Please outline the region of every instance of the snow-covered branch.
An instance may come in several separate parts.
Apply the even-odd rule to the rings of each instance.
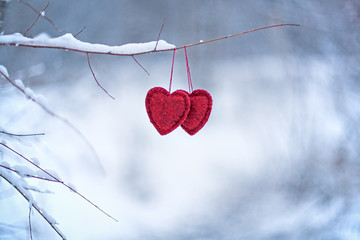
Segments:
[[[4,66],[0,65],[0,79],[4,78],[16,88],[20,91],[29,99],[35,103],[42,108],[45,112],[61,121],[69,127],[83,139],[83,140],[88,146],[93,153],[98,163],[100,168],[102,167],[99,161],[99,159],[94,147],[92,145],[80,130],[68,120],[65,118],[56,113],[49,108],[44,100],[44,98],[40,95],[35,94],[30,88],[25,88],[25,87],[21,80],[14,80],[10,79],[7,69]]]
[[[44,33],[40,34],[34,38],[30,38],[26,37],[19,33],[13,33],[15,34],[4,35],[0,35],[0,45],[21,46],[25,47],[42,48],[58,49],[85,53],[113,55],[124,56],[130,56],[142,54],[159,51],[170,50],[176,48],[176,46],[168,43],[163,40],[147,42],[148,43],[131,43],[118,46],[112,46],[101,44],[95,44],[81,41],[75,38],[72,34],[68,33],[56,38],[52,38],[48,35]]]
[[[143,43],[131,43],[118,46],[112,46],[101,44],[95,44],[81,41],[75,38],[72,34],[68,33],[56,38],[51,38],[48,34],[43,33],[33,38],[26,37],[19,33],[17,33],[6,35],[0,35],[0,45],[17,46],[39,48],[58,49],[77,52],[80,52],[88,54],[98,54],[124,56],[132,56],[146,54],[154,52],[161,52],[181,49],[185,47],[190,47],[209,43],[249,33],[266,29],[288,26],[301,26],[297,24],[276,24],[246,31],[213,39],[190,44],[184,46],[176,47],[175,45],[168,43],[164,40],[160,40]]]
[[[51,217],[45,210],[41,208],[33,198],[31,194],[27,188],[28,188],[28,184],[22,178],[16,177],[2,168],[0,168],[0,177],[7,181],[10,184],[26,199],[29,204],[29,207],[32,207],[37,210],[37,211],[54,230],[62,239],[66,239],[65,235],[64,235],[56,225],[57,224],[56,220]],[[31,223],[29,223],[29,226],[31,226]]]
[[[18,152],[4,143],[0,142],[0,145],[18,156],[26,161],[38,169],[46,176],[51,178],[52,179],[56,181],[53,181],[61,184],[82,198],[94,207],[110,218],[117,222],[118,220],[113,217],[95,204],[79,192],[72,186],[70,184],[66,184],[65,182],[61,180],[59,176],[53,170],[50,174],[49,170],[46,170],[42,168],[38,165],[22,154]],[[6,166],[8,170],[12,171],[12,167]],[[21,172],[23,176],[29,175],[29,174]]]

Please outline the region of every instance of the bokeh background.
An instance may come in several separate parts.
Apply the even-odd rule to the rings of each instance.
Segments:
[[[43,96],[51,109],[67,119],[79,129],[95,149],[96,154],[83,139],[64,123],[49,115],[3,79],[0,79],[0,128],[13,133],[43,132],[46,136],[21,138],[0,135],[1,139],[26,156],[36,158],[42,167],[56,171],[65,182],[72,183],[81,193],[120,221],[116,223],[61,185],[34,180],[28,181],[46,193],[33,192],[35,200],[59,223],[59,227],[69,239],[169,239],[218,240],[250,239],[254,240],[325,239],[341,240],[360,239],[359,170],[359,102],[359,31],[360,3],[355,0],[292,0],[196,1],[98,0],[52,1],[45,14],[62,30],[57,32],[45,19],[40,19],[27,35],[32,36],[45,32],[54,37],[67,33],[77,34],[85,25],[86,29],[76,37],[82,41],[115,45],[156,41],[162,22],[166,18],[161,38],[178,46],[223,36],[278,23],[297,23],[302,27],[285,27],[261,31],[187,49],[194,89],[205,89],[212,94],[214,103],[210,119],[203,129],[194,136],[190,136],[180,128],[165,136],[160,136],[148,119],[144,102],[147,91],[156,86],[169,87],[172,52],[156,53],[136,57],[151,75],[149,76],[129,57],[91,55],[92,66],[99,81],[116,99],[112,100],[96,85],[83,54],[63,51],[0,46],[0,64],[6,66],[12,79],[20,79],[36,93]],[[0,239],[25,239],[29,237],[28,222],[28,203],[6,182],[0,179]],[[26,31],[37,15],[22,2],[14,0],[3,4],[1,30],[4,34]],[[188,89],[184,53],[177,50],[174,70],[173,89]],[[38,214],[34,213],[32,217],[34,239],[54,239],[58,237]],[[27,165],[23,161],[0,147],[0,160],[15,165]],[[46,6],[47,1],[27,0],[39,11]]]

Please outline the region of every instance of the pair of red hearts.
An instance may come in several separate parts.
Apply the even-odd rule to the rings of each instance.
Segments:
[[[146,108],[150,121],[161,135],[166,135],[181,125],[181,126],[188,134],[193,135],[199,131],[205,124],[208,120],[212,107],[212,99],[210,94],[204,90],[195,90],[190,94],[182,90],[178,90],[170,94],[166,89],[159,87],[155,87],[148,91],[145,101]]]

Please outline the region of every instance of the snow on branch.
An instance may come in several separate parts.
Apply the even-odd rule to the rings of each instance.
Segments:
[[[48,35],[44,33],[40,34],[33,38],[26,37],[19,33],[13,33],[15,34],[4,35],[0,35],[0,45],[6,45],[19,46],[39,48],[46,48],[59,49],[78,52],[100,54],[114,55],[125,56],[130,56],[153,52],[156,45],[156,51],[170,50],[176,48],[176,46],[168,43],[163,40],[147,42],[148,43],[131,43],[118,46],[112,46],[101,44],[95,44],[81,41],[75,38],[72,34],[68,33],[56,38],[52,38]]]
[[[110,215],[87,198],[79,192],[72,186],[68,184],[67,184],[60,179],[56,172],[49,173],[51,172],[42,168],[34,162],[29,159],[22,154],[18,152],[4,143],[0,142],[0,146],[2,146],[8,150],[12,152],[32,165],[38,169],[48,177],[56,181],[53,181],[61,184],[82,198],[86,201],[91,205],[97,209],[110,218],[117,222],[118,222],[118,220]],[[15,172],[19,173],[22,171],[13,170],[10,166],[5,166],[5,169]],[[27,176],[32,176],[30,175],[25,173],[21,173],[24,176],[29,175]],[[25,168],[26,170],[29,168]],[[38,175],[37,178],[39,178],[40,179]],[[41,180],[45,180],[47,179],[43,179]]]
[[[56,38],[51,38],[48,34],[43,33],[33,38],[29,38],[17,33],[6,35],[0,35],[0,45],[20,46],[27,47],[39,48],[60,49],[70,51],[80,52],[88,54],[99,54],[123,56],[132,56],[146,54],[154,52],[159,52],[177,50],[187,47],[187,48],[234,37],[253,32],[271,28],[275,28],[287,26],[301,26],[298,24],[277,24],[258,28],[242,32],[213,39],[190,44],[184,46],[176,47],[175,45],[168,43],[164,40],[160,40],[143,43],[131,43],[118,46],[112,46],[101,44],[95,44],[81,41],[75,38],[72,34],[68,33]]]
[[[57,223],[55,219],[48,214],[45,210],[41,208],[33,198],[30,192],[25,188],[28,188],[28,184],[21,178],[16,177],[12,174],[0,168],[0,177],[7,181],[10,184],[28,201],[30,209],[32,207],[37,210],[37,211],[53,229],[62,239],[66,239],[65,235],[64,235],[56,225]],[[29,226],[31,226],[30,223],[29,221]]]
[[[90,150],[91,150],[100,169],[102,169],[102,165],[101,164],[98,156],[95,149],[89,141],[81,131],[74,125],[68,120],[65,118],[56,113],[49,108],[44,100],[44,98],[40,95],[35,94],[30,88],[25,88],[24,85],[21,80],[14,80],[10,79],[9,75],[6,68],[4,66],[0,65],[0,79],[4,78],[11,84],[20,91],[29,99],[39,106],[48,114],[60,120],[81,137],[81,138],[88,146]]]

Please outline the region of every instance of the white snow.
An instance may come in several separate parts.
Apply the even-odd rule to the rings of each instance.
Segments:
[[[45,169],[45,171],[46,171],[58,180],[61,180],[61,178],[60,178],[58,173],[54,170],[50,169]],[[51,177],[47,175],[45,175],[48,177]]]
[[[17,79],[14,81],[16,85],[20,88],[24,90],[25,88],[25,87],[22,80],[18,79]]]
[[[19,45],[34,46],[54,48],[66,49],[91,53],[96,53],[119,54],[130,55],[139,53],[144,52],[148,52],[154,50],[157,43],[156,50],[161,50],[172,49],[177,46],[170,44],[163,40],[159,40],[158,45],[157,41],[153,41],[144,43],[131,43],[118,46],[112,46],[101,44],[95,44],[81,41],[75,38],[72,34],[68,33],[56,38],[51,38],[45,33],[40,34],[33,38],[28,38],[19,33],[13,33],[15,34],[4,35],[0,36],[0,45]]]
[[[40,163],[38,159],[34,157],[30,158],[31,161],[38,166],[40,166]]]
[[[49,221],[52,225],[57,224],[58,224],[56,220],[43,209],[41,209],[42,214],[44,215],[47,220],[49,220]]]
[[[70,183],[67,183],[67,184],[71,189],[70,190],[74,192],[78,190],[77,189],[74,184]]]
[[[10,167],[10,164],[8,162],[2,161],[1,163],[0,161],[0,165],[7,167],[11,168]]]
[[[27,97],[29,98],[36,99],[36,94],[33,92],[34,91],[29,88],[25,88],[24,91]]]
[[[58,224],[56,220],[49,214],[48,214],[46,210],[42,209],[34,199],[32,195],[29,191],[29,190],[33,190],[37,191],[36,187],[29,186],[25,180],[21,177],[18,177],[11,172],[5,169],[0,167],[0,176],[7,180],[13,186],[27,199],[30,208],[32,206],[37,209],[42,215],[52,226],[52,227],[56,229],[59,234],[63,239],[67,239],[66,238],[63,233],[59,230],[55,224]]]
[[[40,94],[36,94],[31,88],[25,87],[23,81],[19,79],[18,79],[14,81],[15,85],[17,85],[20,89],[24,90],[24,92],[27,98],[35,100],[36,102],[37,103],[46,108],[49,109],[46,98],[42,95]],[[35,65],[38,66],[39,68],[43,68],[39,66],[42,64],[38,64],[40,65]],[[39,70],[38,68],[37,70]]]
[[[37,95],[35,99],[36,99],[37,103],[49,109],[46,99],[43,95]]]
[[[34,175],[34,171],[30,168],[26,166],[22,165],[15,165],[11,167],[13,168],[12,169],[16,170],[20,176],[24,176],[28,174],[29,175]]]
[[[34,37],[34,40],[46,40],[51,39],[50,35],[47,35],[49,34],[42,32],[44,33],[41,33]]]
[[[7,69],[2,65],[0,65],[0,72],[2,72],[5,76],[9,77],[9,75]]]

